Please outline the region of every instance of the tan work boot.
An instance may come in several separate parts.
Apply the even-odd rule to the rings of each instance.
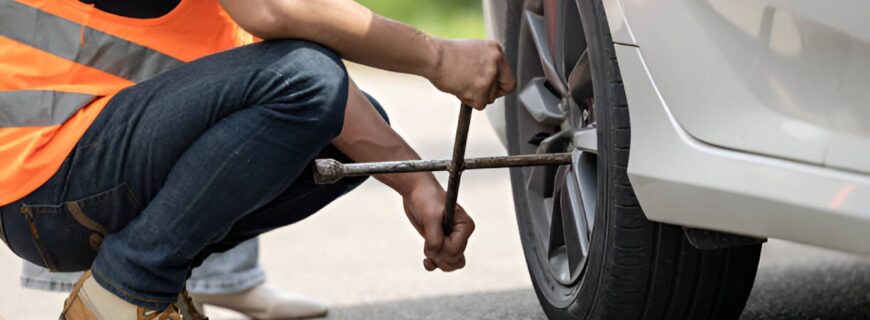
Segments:
[[[184,320],[209,320],[204,314],[203,309],[201,304],[196,304],[191,297],[186,289],[179,294],[178,300],[176,304],[180,313],[181,313]]]
[[[174,304],[162,311],[148,310],[130,303],[116,296],[99,285],[93,278],[90,272],[85,272],[75,285],[72,292],[65,302],[63,311],[60,317],[61,320],[183,320]]]
[[[235,294],[214,295],[198,294],[190,294],[198,310],[203,310],[202,305],[207,304],[236,311],[254,319],[267,320],[276,320],[305,319],[323,317],[329,312],[325,305],[313,299],[296,294],[286,293],[267,285],[260,285],[251,289]]]

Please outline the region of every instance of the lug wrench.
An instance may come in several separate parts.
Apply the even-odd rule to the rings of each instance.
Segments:
[[[461,178],[465,165],[465,153],[473,108],[463,103],[461,106],[454,145],[452,160],[448,169],[449,175],[445,207],[442,223],[444,229],[445,235],[451,235],[455,210]]]
[[[314,179],[316,184],[327,184],[334,183],[345,177],[364,176],[376,174],[383,174],[428,171],[446,171],[450,173],[447,190],[444,216],[442,221],[446,236],[451,233],[461,177],[463,171],[472,169],[518,167],[552,165],[564,165],[571,164],[572,156],[570,152],[561,153],[507,156],[464,159],[473,108],[464,104],[461,106],[453,153],[452,160],[415,160],[343,164],[333,159],[316,159],[315,164]]]

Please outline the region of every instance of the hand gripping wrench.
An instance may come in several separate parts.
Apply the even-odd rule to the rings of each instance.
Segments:
[[[491,168],[518,167],[550,165],[566,165],[571,164],[572,156],[571,152],[561,153],[508,156],[464,159],[473,108],[463,103],[460,111],[453,152],[452,160],[415,160],[343,164],[333,159],[317,159],[315,163],[314,178],[317,184],[328,184],[336,182],[345,177],[362,176],[382,174],[427,171],[449,171],[449,175],[443,223],[446,236],[451,233],[461,177],[464,170]]]

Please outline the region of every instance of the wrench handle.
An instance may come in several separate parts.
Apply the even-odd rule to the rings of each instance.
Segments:
[[[444,228],[445,236],[451,235],[452,230],[459,189],[462,173],[465,168],[465,153],[473,108],[465,104],[461,104],[460,111],[453,152],[452,162],[448,168],[450,174],[449,177],[445,203],[445,209],[442,223]]]

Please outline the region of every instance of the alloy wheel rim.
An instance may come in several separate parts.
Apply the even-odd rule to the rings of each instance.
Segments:
[[[525,7],[520,35],[518,73],[521,86],[518,96],[520,122],[525,123],[518,126],[520,139],[528,139],[529,143],[522,147],[524,153],[546,153],[572,151],[572,166],[523,168],[522,171],[527,191],[526,198],[538,248],[554,279],[564,285],[571,285],[580,278],[585,269],[590,250],[595,221],[597,186],[597,125],[594,112],[595,101],[587,48],[577,4],[571,0],[546,0],[538,2],[530,1]]]

